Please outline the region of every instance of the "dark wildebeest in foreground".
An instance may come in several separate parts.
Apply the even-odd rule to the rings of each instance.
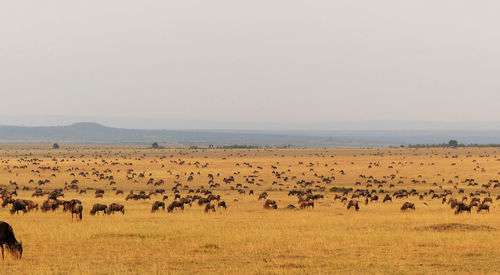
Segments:
[[[77,219],[82,220],[83,208],[83,206],[79,203],[75,203],[77,204],[72,204],[70,209],[72,216],[72,220],[74,216],[75,213],[77,215]]]
[[[222,208],[227,209],[227,206],[225,201],[221,201],[219,202],[218,203],[218,208],[220,207],[224,207]]]
[[[17,200],[13,202],[12,209],[10,211],[11,215],[12,214],[16,213],[19,214],[19,211],[24,211],[22,212],[27,213],[27,206],[23,201]]]
[[[463,203],[458,203],[456,207],[457,208],[455,212],[456,216],[457,215],[465,211],[466,212],[471,213],[471,206],[467,205]]]
[[[15,253],[18,258],[21,259],[23,251],[23,249],[22,242],[18,242],[15,237],[14,234],[12,227],[7,223],[5,222],[0,222],[0,245],[2,253],[2,260],[4,257],[4,245],[6,246],[7,250],[11,253]]]
[[[215,206],[213,205],[214,204],[208,203],[205,208],[204,212],[207,213],[211,210],[214,212],[216,211],[215,208]]]
[[[173,201],[167,208],[167,210],[169,213],[173,211],[176,208],[181,208],[179,209],[184,210],[184,203],[177,201]]]
[[[116,203],[113,203],[108,206],[107,214],[110,214],[116,212],[122,212],[120,213],[124,214],[124,205]]]
[[[91,208],[90,214],[93,215],[97,214],[101,211],[106,214],[107,206],[108,205],[102,204],[96,203],[98,204],[94,204],[92,210]]]
[[[414,203],[406,202],[402,205],[401,210],[402,211],[406,211],[407,209],[411,209],[415,210],[415,206]]]
[[[351,207],[354,207],[355,211],[359,211],[359,206],[357,201],[350,200],[347,206],[348,211]]]
[[[153,213],[154,212],[158,211],[160,208],[161,207],[164,211],[165,207],[165,203],[160,201],[155,201],[157,202],[153,203],[151,212]]]

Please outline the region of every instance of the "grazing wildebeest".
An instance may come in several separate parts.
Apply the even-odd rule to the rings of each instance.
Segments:
[[[388,194],[384,197],[383,202],[384,203],[387,201],[391,201],[392,203],[392,199]]]
[[[167,210],[169,213],[173,211],[176,208],[181,208],[179,209],[184,210],[184,203],[177,201],[173,201],[167,208]]]
[[[258,198],[259,200],[262,199],[266,199],[268,197],[268,193],[266,192],[264,192],[260,194]]]
[[[277,205],[276,201],[268,199],[265,203],[263,207],[266,209],[277,209]]]
[[[79,203],[77,203],[72,205],[70,210],[72,215],[72,219],[73,219],[75,213],[77,215],[77,219],[78,219],[82,220],[83,208],[83,206]]]
[[[218,202],[218,207],[224,207],[222,208],[227,209],[227,206],[225,201],[222,201]]]
[[[211,210],[214,212],[216,211],[215,208],[215,206],[213,205],[214,204],[208,203],[205,208],[204,212],[207,213]]]
[[[302,209],[310,207],[314,208],[314,201],[302,201],[300,204],[300,208]]]
[[[124,205],[116,203],[113,203],[108,206],[107,214],[111,214],[115,212],[122,212],[120,213],[124,214]]]
[[[481,212],[483,210],[487,210],[485,211],[489,212],[489,205],[486,204],[482,204],[478,206],[477,213]]]
[[[95,215],[97,212],[97,214],[101,211],[106,214],[107,206],[108,205],[102,204],[96,203],[98,204],[94,204],[93,207],[90,212],[91,215]]]
[[[168,195],[164,195],[162,199],[163,201],[168,199]]]
[[[402,205],[401,210],[402,211],[406,211],[407,209],[411,209],[415,210],[415,206],[414,203],[406,202]]]
[[[7,223],[2,221],[1,223],[0,221],[0,245],[2,253],[2,259],[4,259],[4,245],[6,245],[6,247],[10,253],[15,253],[18,258],[21,259],[23,251],[23,249],[22,242],[18,242],[15,237],[12,227]]]
[[[10,211],[11,215],[12,214],[16,213],[19,214],[18,211],[24,211],[22,212],[27,213],[27,206],[24,202],[20,200],[17,200],[13,202],[12,209]]]
[[[152,213],[158,211],[160,207],[164,210],[165,208],[165,203],[160,201],[155,201],[157,202],[153,203],[152,207],[152,211],[151,211]]]
[[[467,205],[463,203],[458,203],[456,207],[457,207],[456,212],[455,210],[455,214],[460,214],[460,213],[465,211],[469,213],[470,215],[471,211],[471,206]]]
[[[348,211],[351,207],[354,207],[355,211],[359,211],[359,206],[357,201],[350,200],[347,206]]]
[[[27,206],[27,210],[30,211],[34,209],[36,209],[38,212],[39,207],[38,203],[28,200],[23,200],[24,202]]]
[[[15,200],[10,197],[6,197],[5,199],[4,197],[2,204],[2,208],[6,207],[9,203],[10,204],[14,203]]]
[[[43,202],[41,208],[42,212],[45,212],[49,210],[55,211],[59,206],[60,202],[56,200],[47,200]]]

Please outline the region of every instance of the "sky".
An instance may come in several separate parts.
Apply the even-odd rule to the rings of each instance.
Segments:
[[[500,81],[500,1],[430,0],[409,1],[401,0],[348,0],[344,1],[248,0],[110,1],[0,1],[0,124],[14,117],[19,124],[26,117],[124,118],[171,120],[221,121],[239,123],[312,123],[384,120],[450,121],[500,121]]]

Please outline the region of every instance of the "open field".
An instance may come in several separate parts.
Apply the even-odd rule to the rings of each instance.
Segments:
[[[174,148],[154,150],[143,147],[67,146],[54,151],[45,145],[1,145],[0,150],[0,187],[14,192],[14,181],[19,188],[17,198],[33,200],[41,205],[48,197],[31,197],[40,180],[51,180],[40,187],[45,191],[61,188],[75,180],[78,189],[64,190],[64,200],[80,199],[84,207],[83,220],[78,222],[60,208],[54,211],[32,211],[27,214],[11,215],[8,207],[0,208],[0,220],[8,222],[14,229],[17,239],[23,241],[24,251],[22,261],[6,256],[1,268],[7,274],[128,274],[206,273],[211,274],[287,274],[350,273],[361,274],[500,273],[500,199],[500,187],[481,187],[491,180],[500,179],[500,150],[487,148],[433,149],[270,149],[235,150]],[[150,213],[153,202],[162,200],[163,195],[155,194],[144,200],[126,200],[127,193],[165,189],[167,205],[174,201],[173,187],[178,183],[180,196],[208,196],[196,191],[202,187],[221,197],[228,205],[227,210],[216,207],[216,212],[204,213],[204,207],[195,202],[181,211]],[[458,214],[439,198],[432,199],[431,189],[438,195],[450,190],[452,194],[445,197],[471,200],[470,192],[485,191],[473,197],[492,197],[489,212],[477,213],[475,206],[470,214]],[[355,198],[359,203],[359,211],[347,210],[345,204],[333,198],[344,193],[329,191],[334,187],[375,190],[380,200],[365,202],[365,197]],[[292,210],[284,208],[290,204],[299,207],[297,195],[288,196],[289,190],[309,190],[314,194],[324,194],[324,199],[315,200],[314,208]],[[91,216],[89,212],[94,203],[119,203],[125,205],[125,214]],[[263,209],[265,199],[257,199],[262,192],[268,192],[268,198],[277,202],[278,210]],[[404,198],[395,198],[392,193],[403,189],[417,193]],[[416,209],[404,212],[399,209],[404,202],[414,202]],[[93,189],[105,190],[103,198],[95,198]],[[393,197],[391,202],[381,202],[386,193]],[[154,182],[165,181],[161,185],[146,184],[151,177]],[[473,179],[478,185],[469,184],[465,179]],[[353,191],[344,196],[351,201]],[[223,182],[232,175],[235,181]],[[124,191],[118,196],[113,188]],[[87,190],[86,194],[78,194],[81,189]],[[215,176],[210,184],[209,173]]]

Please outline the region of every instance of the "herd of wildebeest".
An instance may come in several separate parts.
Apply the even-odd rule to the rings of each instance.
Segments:
[[[80,166],[72,166],[63,171],[59,165],[74,157],[61,158],[49,157],[50,164],[42,165],[45,159],[22,157],[17,162],[26,164],[11,165],[8,160],[2,160],[5,173],[18,175],[23,169],[41,178],[41,171],[48,171],[49,176],[38,180],[30,179],[24,184],[9,180],[9,186],[0,189],[2,208],[10,207],[10,214],[28,213],[32,211],[52,212],[57,211],[71,213],[72,219],[82,220],[84,212],[83,203],[78,199],[65,199],[90,192],[94,193],[96,199],[102,198],[109,193],[123,197],[125,201],[151,201],[151,213],[165,210],[169,213],[197,205],[206,213],[228,208],[228,203],[221,197],[221,193],[234,192],[236,196],[255,196],[255,201],[260,202],[264,209],[274,210],[280,208],[287,210],[313,209],[318,200],[341,203],[349,210],[359,211],[365,205],[376,203],[393,203],[398,200],[401,204],[401,211],[416,210],[415,201],[421,201],[423,206],[428,206],[429,200],[436,200],[452,209],[456,215],[463,213],[471,214],[473,208],[477,213],[489,212],[494,200],[500,200],[500,195],[495,197],[490,194],[492,190],[500,189],[500,182],[495,178],[480,186],[473,178],[460,179],[458,175],[446,181],[443,176],[441,184],[428,182],[419,175],[412,178],[397,176],[397,172],[377,177],[372,175],[358,174],[356,182],[340,187],[335,185],[336,180],[345,176],[344,169],[329,168],[327,163],[323,164],[310,162],[306,164],[300,160],[296,165],[305,168],[299,173],[292,173],[293,166],[289,165],[285,168],[279,168],[280,162],[276,161],[269,167],[272,179],[267,184],[261,176],[266,169],[261,165],[237,162],[231,174],[211,170],[204,173],[203,169],[209,169],[209,163],[201,164],[198,160],[192,163],[181,159],[168,161],[172,165],[196,167],[195,171],[175,173],[176,168],[166,169],[164,163],[161,167],[168,175],[174,178],[170,182],[145,171],[138,172],[131,168],[132,162],[122,162],[117,158],[113,162],[103,159],[99,162],[109,165],[106,169],[99,170],[99,164],[87,170]],[[21,255],[23,246],[15,238],[11,227],[5,223],[0,223],[0,241],[3,256],[3,246]],[[95,203],[87,209],[89,215],[112,214],[118,212],[125,215],[125,205],[121,203],[112,203],[108,205],[101,203]],[[123,191],[126,184],[121,184],[119,190],[115,177],[120,170],[111,171],[110,167],[120,164],[127,166],[125,181],[140,184],[144,183],[144,189]],[[279,191],[288,192],[289,197],[295,196],[297,203],[279,207],[277,201],[272,199],[272,194]],[[51,182],[56,180],[60,173],[66,173],[72,180],[65,182],[63,188],[51,188]],[[30,192],[32,198],[45,198],[40,204],[33,200],[18,198],[18,190]],[[80,180],[105,183],[109,188],[94,188],[87,183],[85,187],[81,186]],[[397,188],[406,184],[420,185],[419,192],[415,189]],[[242,174],[241,169],[242,165],[249,169],[247,174]],[[150,163],[157,163],[165,158],[154,158]],[[369,162],[370,168],[380,164]],[[393,162],[391,169],[398,164]],[[321,172],[315,167],[322,167]],[[232,199],[235,204],[239,199]],[[449,188],[444,188],[445,182]]]

